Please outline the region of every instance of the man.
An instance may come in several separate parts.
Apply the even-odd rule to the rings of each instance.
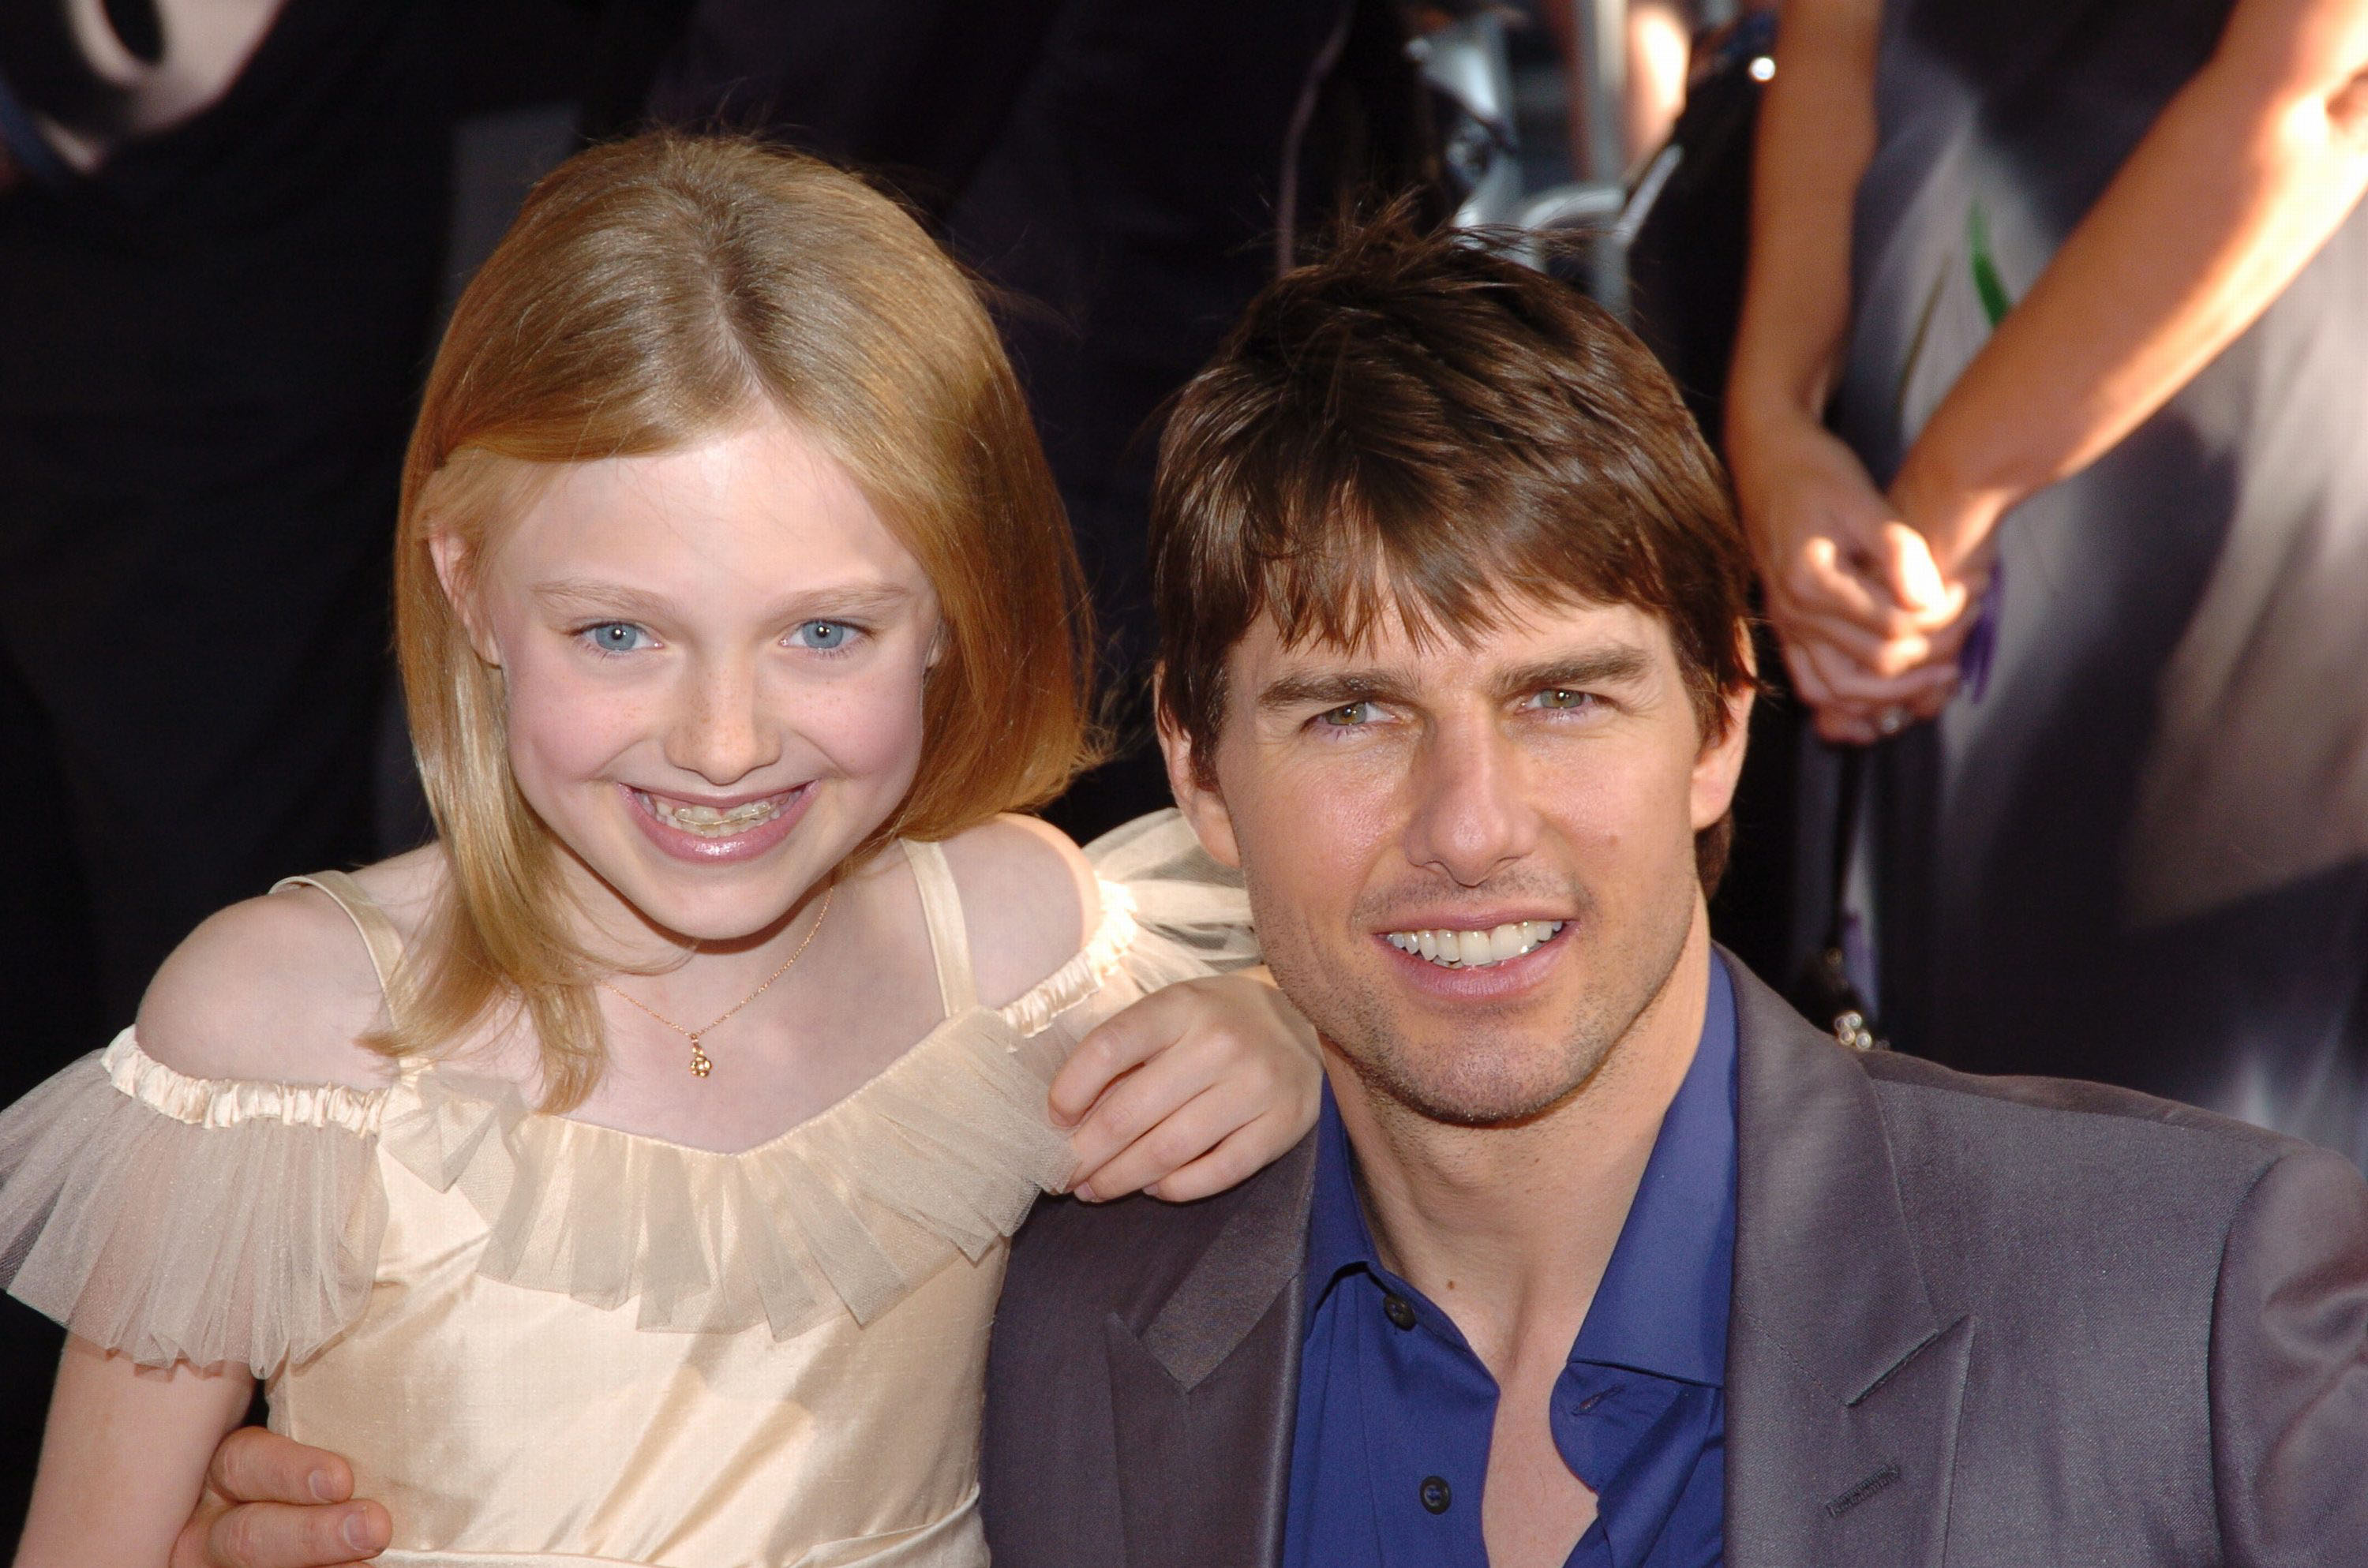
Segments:
[[[1554,284],[1476,248],[1376,232],[1272,287],[1178,405],[1163,447],[1154,551],[1163,623],[1162,724],[1178,799],[1212,854],[1244,869],[1269,963],[1324,1038],[1332,1097],[1316,1135],[1265,1173],[1202,1205],[1045,1205],[1016,1244],[990,1369],[985,1513],[998,1568],[1113,1564],[1831,1565],[2368,1562],[2368,1187],[2334,1156],[2181,1108],[2085,1085],[1970,1079],[1909,1058],[1851,1052],[1813,1030],[1709,942],[1702,887],[1715,877],[1752,684],[1743,644],[1746,556],[1714,470],[1669,385],[1634,341]],[[241,1538],[239,1562],[336,1562],[273,1551],[364,1510],[218,1512],[188,1542]],[[252,1437],[224,1449],[226,1491],[300,1496],[316,1454]]]

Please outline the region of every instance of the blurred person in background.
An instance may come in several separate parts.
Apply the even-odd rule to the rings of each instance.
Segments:
[[[0,10],[0,136],[16,174],[0,204],[0,740],[17,787],[47,805],[41,825],[0,835],[1,949],[7,952],[6,1094],[13,1095],[131,1016],[148,974],[204,914],[294,870],[371,855],[371,759],[386,660],[386,570],[398,460],[440,282],[450,125],[435,65],[442,7],[392,0],[14,0]]]
[[[9,1100],[130,1020],[147,977],[203,915],[293,872],[372,858],[372,760],[387,666],[387,580],[399,460],[440,284],[450,130],[438,51],[451,22],[443,4],[412,0],[9,0],[0,6],[0,762],[26,812],[0,841],[0,1100]],[[52,1329],[10,1301],[0,1312],[0,1540],[14,1540],[58,1346]]]
[[[1685,104],[1696,35],[1714,20],[1725,22],[1736,6],[1712,0],[1628,0],[1622,18],[1623,96],[1617,122],[1621,131],[1622,161],[1631,167],[1647,159],[1667,141]],[[1588,118],[1580,100],[1588,76],[1585,67],[1586,50],[1577,34],[1586,0],[1532,0],[1534,11],[1553,36],[1571,85],[1572,110],[1567,117],[1571,168],[1581,171],[1595,166],[1588,145]]]
[[[1789,0],[1760,130],[1749,285],[1727,408],[1728,453],[1791,677],[1828,743],[1873,749],[1840,899],[1880,961],[1858,966],[1894,1042],[1964,1068],[2093,1077],[2188,1099],[2368,1157],[2368,0]],[[1817,756],[1830,804],[1835,763]]]

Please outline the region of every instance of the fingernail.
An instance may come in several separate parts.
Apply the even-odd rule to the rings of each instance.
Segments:
[[[347,1514],[341,1527],[341,1535],[346,1545],[358,1552],[369,1551],[372,1543],[368,1540],[368,1525],[362,1510],[357,1508]]]
[[[308,1476],[308,1488],[316,1500],[323,1502],[330,1502],[341,1500],[336,1496],[333,1479],[325,1471],[316,1470]]]
[[[1073,1195],[1082,1202],[1092,1203],[1099,1200],[1091,1183],[1087,1182],[1079,1186],[1074,1189]]]

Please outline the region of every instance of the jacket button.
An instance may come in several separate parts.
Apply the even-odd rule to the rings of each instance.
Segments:
[[[1384,1298],[1383,1310],[1387,1320],[1400,1330],[1410,1330],[1416,1325],[1417,1316],[1413,1307],[1404,1297],[1389,1292]]]
[[[1424,1479],[1420,1483],[1418,1494],[1422,1506],[1433,1515],[1444,1514],[1452,1504],[1452,1493],[1448,1483],[1442,1477],[1431,1476]]]

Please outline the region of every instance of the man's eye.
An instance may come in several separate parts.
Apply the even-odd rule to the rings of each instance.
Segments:
[[[1343,705],[1318,715],[1318,722],[1326,726],[1344,728],[1362,725],[1370,722],[1372,716],[1372,704],[1364,700]]]
[[[847,623],[826,620],[813,620],[802,624],[792,631],[791,640],[799,646],[821,652],[833,652],[844,647],[856,633],[856,629]]]
[[[597,651],[606,653],[620,653],[633,652],[648,644],[651,640],[647,632],[631,622],[602,622],[584,628],[577,633]]]
[[[1567,688],[1550,688],[1536,694],[1531,699],[1531,705],[1541,710],[1574,710],[1591,706],[1596,700],[1592,693]]]

